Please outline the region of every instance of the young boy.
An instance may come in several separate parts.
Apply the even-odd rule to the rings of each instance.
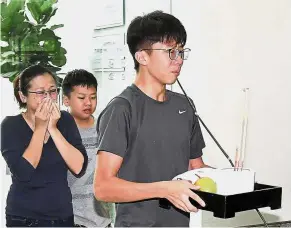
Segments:
[[[98,84],[96,79],[93,74],[81,69],[77,70],[74,70],[68,73],[64,79],[62,85],[64,105],[69,108],[69,112],[74,118],[79,130],[83,144],[87,150],[88,158],[88,166],[85,174],[82,178],[76,179],[69,171],[68,176],[68,182],[71,189],[73,199],[74,219],[77,226],[83,226],[90,227],[94,226],[101,227],[105,227],[110,226],[114,212],[114,205],[109,203],[100,202],[95,199],[93,192],[93,182],[94,170],[96,161],[97,141],[96,122],[92,114],[94,113],[97,105],[97,88]]]

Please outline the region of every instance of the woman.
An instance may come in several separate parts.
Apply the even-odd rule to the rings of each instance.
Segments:
[[[59,111],[57,103],[58,90],[56,84],[56,79],[50,71],[39,65],[34,65],[26,69],[18,76],[14,82],[14,94],[20,108],[24,108],[27,110],[19,115],[6,117],[1,124],[1,152],[9,167],[12,174],[12,184],[7,198],[6,215],[6,227],[45,226],[72,227],[74,224],[71,193],[67,181],[67,173],[68,169],[77,177],[82,176],[86,168],[88,158],[75,122],[72,116],[68,113]]]

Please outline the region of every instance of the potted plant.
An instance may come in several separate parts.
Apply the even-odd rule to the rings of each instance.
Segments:
[[[40,64],[49,69],[56,74],[66,63],[66,51],[61,44],[61,38],[55,34],[54,30],[63,26],[63,24],[49,26],[47,25],[50,20],[55,14],[57,10],[56,4],[57,0],[11,0],[7,3],[3,2],[1,4],[1,76],[7,78],[12,82],[17,75],[25,68],[34,64]],[[62,79],[58,76],[59,84]]]

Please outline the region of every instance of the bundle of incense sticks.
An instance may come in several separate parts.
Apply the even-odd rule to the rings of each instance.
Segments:
[[[245,101],[243,118],[242,123],[242,128],[240,144],[240,148],[237,147],[236,149],[235,160],[235,165],[234,170],[237,171],[242,170],[244,165],[245,154],[246,146],[247,126],[248,122],[248,94],[249,88],[244,88],[243,91],[245,94]]]
[[[235,162],[234,171],[242,171],[244,163],[244,157],[242,152],[241,154],[241,151],[237,148],[236,147]]]

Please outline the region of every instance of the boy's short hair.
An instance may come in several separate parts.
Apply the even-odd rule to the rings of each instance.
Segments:
[[[93,74],[83,69],[76,69],[67,73],[62,83],[62,87],[63,95],[68,96],[69,98],[71,91],[72,93],[73,89],[74,86],[93,87],[97,90],[97,86],[98,86],[97,80]]]
[[[128,28],[127,33],[127,43],[131,54],[134,60],[135,68],[138,72],[139,64],[135,58],[135,53],[139,50],[145,48],[150,48],[154,43],[161,42],[175,41],[178,44],[185,45],[187,38],[187,34],[185,29],[181,22],[177,18],[170,14],[165,13],[161,11],[155,11],[148,14],[141,16],[139,16],[132,20]]]

